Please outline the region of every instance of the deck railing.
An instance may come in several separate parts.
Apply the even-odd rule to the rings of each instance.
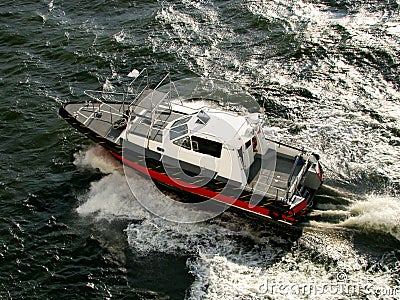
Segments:
[[[287,199],[290,200],[295,193],[297,192],[297,188],[304,175],[307,171],[309,167],[309,157],[304,163],[298,175],[294,177],[289,178],[288,183]]]
[[[148,79],[147,70],[143,69],[129,84],[125,92],[102,91],[96,90],[85,90],[84,94],[89,97],[93,101],[87,101],[85,105],[80,108],[76,113],[84,119],[83,124],[85,125],[92,120],[103,114],[106,114],[110,116],[110,123],[113,124],[114,119],[119,120],[122,118],[128,118],[127,111],[131,105],[139,99],[148,88]],[[107,96],[111,96],[114,98],[112,102],[121,103],[118,109],[105,102]],[[92,112],[89,116],[83,112]],[[135,91],[132,91],[133,87],[136,83]]]

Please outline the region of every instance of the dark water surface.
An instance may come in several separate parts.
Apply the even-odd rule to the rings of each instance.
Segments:
[[[400,40],[399,1],[316,0],[228,1],[57,1],[5,1],[0,4],[0,155],[0,299],[110,299],[241,299],[290,298],[289,289],[295,298],[328,299],[346,298],[394,299],[399,297],[400,249],[400,82],[399,74]],[[197,76],[207,76],[237,83],[250,92],[266,108],[272,127],[271,134],[277,138],[320,151],[326,173],[325,184],[317,197],[318,204],[299,235],[254,222],[229,212],[205,224],[170,224],[149,214],[132,198],[118,164],[100,148],[93,145],[56,115],[61,102],[81,99],[84,89],[99,89],[105,84],[118,86],[131,70],[147,67],[154,84],[169,70],[174,79]],[[135,188],[142,197],[152,197],[154,193],[139,176]],[[298,287],[302,284],[312,286],[312,293]],[[350,283],[356,290],[342,290]],[[333,290],[340,284],[342,291]]]

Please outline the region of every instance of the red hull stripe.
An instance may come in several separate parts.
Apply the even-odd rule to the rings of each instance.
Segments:
[[[247,203],[231,197],[223,195],[219,193],[187,183],[177,179],[172,179],[168,176],[142,166],[124,158],[112,151],[110,153],[125,164],[139,171],[144,174],[149,176],[160,182],[164,183],[182,190],[219,201],[242,209],[248,211],[267,217],[269,217],[269,210],[258,206],[249,207],[249,204]],[[296,219],[283,215],[282,214],[282,218],[289,222],[292,222]]]

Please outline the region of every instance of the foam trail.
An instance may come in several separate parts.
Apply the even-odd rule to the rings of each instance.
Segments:
[[[349,282],[357,284],[368,282],[375,286],[388,286],[391,278],[389,273],[378,271],[371,273],[366,270],[368,263],[368,257],[360,254],[354,248],[353,243],[344,239],[339,235],[318,231],[308,230],[287,253],[283,248],[273,243],[279,238],[266,233],[262,239],[251,234],[249,228],[241,229],[230,229],[220,224],[176,224],[153,218],[149,218],[138,224],[132,224],[127,228],[128,242],[135,253],[145,255],[152,253],[184,254],[190,256],[187,263],[190,272],[195,278],[195,282],[191,285],[188,299],[265,299],[270,297],[278,299],[290,299],[297,298],[295,288],[301,284],[306,285],[336,285],[338,272],[344,273]],[[272,285],[287,284],[294,286],[294,294],[287,294],[283,291],[269,289]],[[335,295],[333,290],[317,296],[321,299],[332,299]],[[240,223],[240,219],[231,221]]]
[[[351,217],[341,223],[340,225],[347,227],[386,233],[390,234],[400,241],[400,200],[391,196],[377,195],[368,195],[366,201],[360,201],[353,204],[350,208]]]

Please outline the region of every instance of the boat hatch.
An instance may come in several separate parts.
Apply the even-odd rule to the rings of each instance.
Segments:
[[[202,110],[197,114],[197,118],[196,123],[205,125],[210,120],[210,116]]]

